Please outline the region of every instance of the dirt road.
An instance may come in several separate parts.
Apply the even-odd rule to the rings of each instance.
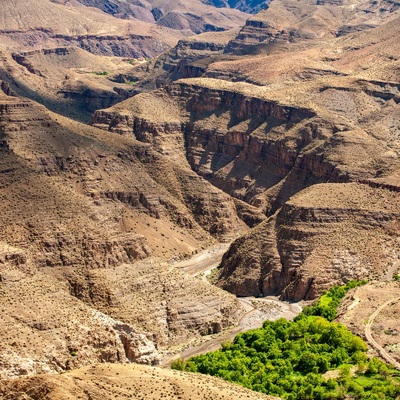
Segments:
[[[400,370],[400,364],[381,346],[376,342],[372,335],[371,329],[375,319],[383,309],[391,304],[399,301],[400,297],[394,298],[396,299],[389,300],[377,308],[374,312],[369,318],[365,328],[365,335],[368,342],[380,353],[382,357],[396,368]]]

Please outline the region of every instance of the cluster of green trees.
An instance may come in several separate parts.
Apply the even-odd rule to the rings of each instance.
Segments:
[[[331,288],[328,292],[323,294],[320,299],[316,301],[313,305],[304,307],[303,312],[296,318],[302,318],[308,316],[321,316],[325,318],[329,321],[333,321],[336,317],[339,304],[342,299],[346,294],[349,290],[367,283],[366,280],[359,281],[353,280],[344,286],[335,286]]]
[[[368,359],[366,352],[367,347],[362,339],[352,334],[345,326],[327,320],[337,313],[337,306],[347,290],[360,283],[353,282],[345,287],[333,288],[314,305],[308,308],[293,321],[282,319],[274,322],[266,321],[261,328],[242,333],[236,336],[233,342],[224,344],[220,350],[191,358],[187,361],[179,360],[172,365],[172,368],[217,376],[229,381],[235,382],[253,390],[291,400],[324,399],[343,399],[347,398],[376,400],[381,399],[394,399],[400,395],[400,383],[393,370],[376,358]]]

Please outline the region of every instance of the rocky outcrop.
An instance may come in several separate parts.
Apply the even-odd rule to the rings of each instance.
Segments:
[[[146,57],[154,57],[168,50],[170,46],[163,42],[156,40],[153,36],[135,34],[115,35],[94,34],[76,35],[56,34],[51,30],[32,29],[23,31],[15,30],[0,31],[0,35],[10,39],[18,43],[23,48],[22,44],[30,43],[34,48],[40,45],[48,47],[53,46],[60,49],[75,46],[97,55],[127,57],[135,58]],[[23,62],[28,69],[31,69],[29,62],[24,55],[24,53],[31,53],[22,51],[15,54],[15,59],[18,63]],[[34,73],[37,71],[30,71]]]
[[[159,364],[161,358],[158,353],[156,347],[153,342],[149,341],[144,334],[139,334],[128,324],[117,321],[113,324],[113,328],[119,335],[125,351],[125,356],[128,361],[147,365],[155,365]]]
[[[3,93],[8,96],[16,96],[16,93],[13,91],[8,83],[3,81],[0,81],[0,88]]]
[[[153,36],[138,35],[134,34],[121,36],[117,35],[89,35],[69,36],[58,34],[53,37],[60,46],[76,46],[93,54],[107,56],[114,56],[135,58],[148,57],[154,57],[169,49],[168,45],[159,41],[155,41]]]
[[[229,89],[192,84],[191,79],[166,86],[163,91],[155,92],[151,101],[147,99],[148,95],[135,98],[128,101],[126,110],[121,104],[118,109],[100,110],[93,115],[93,125],[113,132],[127,134],[133,133],[137,139],[151,144],[161,152],[179,154],[188,161],[192,169],[218,187],[233,196],[250,204],[264,209],[267,214],[272,214],[293,194],[305,187],[315,183],[331,181],[344,182],[350,179],[356,179],[357,175],[350,176],[351,170],[342,171],[338,164],[329,159],[327,150],[336,147],[335,132],[348,129],[334,124],[319,117],[310,109],[283,105],[277,102],[250,95],[244,91],[236,91],[233,87]],[[159,120],[150,116],[154,105],[175,110]],[[145,100],[148,104],[145,112],[130,112],[140,106]],[[169,104],[162,103],[167,95]],[[289,130],[291,134],[285,134]]]
[[[186,342],[192,338],[217,333],[235,323],[243,312],[235,297],[195,278],[193,278],[170,266],[157,261],[139,262],[135,266],[124,265],[114,271],[109,269],[87,270],[83,268],[67,268],[62,271],[53,271],[63,283],[66,279],[70,294],[87,305],[102,312],[117,320],[123,321],[143,333],[160,348]]]
[[[118,266],[124,263],[127,263],[146,258],[152,253],[144,235],[131,234],[121,235],[120,237],[112,238],[104,242],[94,239],[90,240],[84,239],[80,241],[78,238],[65,234],[60,233],[55,237],[43,240],[38,246],[42,249],[37,258],[37,266],[47,266],[51,267],[66,266],[77,266],[85,264],[92,268],[106,268]]]
[[[114,90],[107,90],[95,88],[87,87],[77,87],[65,85],[62,89],[57,92],[65,98],[73,100],[81,104],[83,108],[87,110],[92,112],[96,110],[109,107],[125,99],[126,97],[126,93],[119,94]]]
[[[218,278],[218,285],[227,290],[241,296],[275,295],[280,294],[282,299],[297,301],[303,299],[313,299],[323,291],[336,284],[343,284],[352,279],[374,278],[383,275],[388,265],[392,264],[398,257],[398,249],[393,232],[397,231],[400,218],[398,193],[384,189],[376,189],[369,186],[357,184],[323,184],[314,186],[299,193],[286,203],[279,212],[268,221],[261,224],[247,235],[237,240],[224,256]]]
[[[267,48],[272,43],[276,44],[276,41],[282,45],[290,39],[290,33],[283,31],[283,32],[278,29],[268,21],[263,21],[262,19],[263,12],[261,15],[255,18],[250,18],[247,20],[245,25],[234,39],[227,44],[225,51],[226,53],[241,54],[255,54],[263,48]]]
[[[42,55],[48,55],[52,54],[60,56],[64,56],[70,54],[70,49],[65,47],[60,48],[46,49],[21,52],[12,54],[13,59],[19,64],[25,67],[29,72],[37,75],[42,76],[41,70],[36,70],[32,64],[30,60],[33,56]]]
[[[1,379],[35,375],[39,373],[53,373],[60,372],[97,362],[133,362],[150,365],[159,364],[160,357],[154,343],[141,333],[128,324],[117,321],[101,313],[83,306],[75,309],[73,320],[69,321],[65,312],[55,317],[53,310],[47,309],[48,314],[44,315],[41,311],[32,319],[28,319],[28,311],[21,316],[16,315],[8,309],[4,315],[9,320],[15,321],[18,330],[23,331],[22,338],[17,339],[12,342],[3,337],[5,332],[0,333],[3,338],[2,352],[0,356],[0,375]],[[20,344],[20,340],[26,338],[28,343],[33,340],[36,344],[36,349],[26,345],[24,350]],[[46,336],[51,335],[58,341],[56,349]],[[64,304],[67,310],[71,311],[71,300],[67,299]],[[46,346],[52,346],[52,352],[46,352]],[[53,317],[52,322],[48,321],[49,314]],[[41,307],[49,306],[45,301]],[[57,298],[54,303],[60,302]],[[49,288],[49,282],[45,285]]]

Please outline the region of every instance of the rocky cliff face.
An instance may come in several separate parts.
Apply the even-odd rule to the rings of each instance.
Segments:
[[[230,326],[242,315],[242,310],[237,301],[232,295],[223,292],[197,279],[191,278],[175,268],[160,262],[149,261],[137,263],[134,268],[127,265],[122,266],[117,270],[101,270],[87,271],[80,269],[68,269],[65,273],[72,294],[92,307],[99,310],[115,319],[124,321],[136,327],[140,332],[144,332],[160,348],[187,342],[190,338],[217,333]]]
[[[357,142],[371,153],[373,159],[381,158],[389,169],[391,155],[385,153],[383,147],[373,155],[372,142],[349,126],[336,124],[319,116],[311,109],[283,105],[276,101],[265,99],[246,93],[248,87],[204,79],[180,81],[152,95],[152,102],[148,95],[139,96],[116,109],[103,110],[94,114],[93,123],[99,127],[120,133],[133,133],[138,140],[150,143],[166,155],[172,152],[186,159],[193,170],[227,193],[252,205],[262,208],[266,214],[271,215],[293,194],[312,184],[330,181],[343,182],[374,176],[375,172],[370,167],[372,160],[365,160],[365,167],[344,157],[341,149],[346,148],[346,143]],[[156,120],[151,113],[155,103],[159,107],[169,108],[168,118]],[[146,113],[140,111],[139,102],[146,103]]]
[[[234,242],[230,249],[224,256],[218,278],[218,285],[240,296],[255,295],[280,295],[284,299],[295,301],[314,298],[324,290],[335,284],[342,284],[352,279],[376,278],[384,276],[397,261],[399,256],[397,233],[399,225],[399,192],[388,189],[378,189],[366,184],[350,184],[327,184],[315,185],[295,195],[270,220],[259,225],[250,233]]]
[[[3,327],[0,332],[3,344],[0,359],[0,375],[2,379],[45,373],[53,373],[96,362],[119,362],[127,361],[148,364],[158,364],[160,357],[154,343],[136,328],[129,324],[121,322],[85,305],[69,295],[64,283],[43,274],[23,274],[20,269],[7,267],[2,270],[2,280],[0,284],[2,311],[1,319]],[[25,304],[26,308],[22,311],[21,304]]]

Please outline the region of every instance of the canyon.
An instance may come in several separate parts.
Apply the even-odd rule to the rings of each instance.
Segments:
[[[313,300],[334,285],[367,278],[372,284],[356,290],[369,312],[373,305],[367,296],[376,296],[385,285],[395,297],[398,283],[387,283],[400,273],[400,4],[395,1],[311,1],[275,0],[271,2],[181,2],[73,0],[6,0],[0,16],[0,212],[0,394],[6,398],[108,398],[129,398],[134,387],[140,398],[160,398],[162,385],[171,389],[170,398],[191,398],[191,387],[199,398],[268,398],[216,380],[149,367],[167,363],[178,354],[189,355],[212,348],[239,331],[260,325],[263,319],[288,314],[272,305]],[[338,319],[362,335],[357,319],[359,309],[347,298]],[[125,383],[142,379],[154,383],[154,394],[144,385]],[[260,312],[254,304],[269,296],[275,296]],[[242,323],[253,310],[257,317],[256,325]],[[397,352],[395,339],[378,341]],[[388,312],[394,321],[394,305]],[[202,265],[202,257],[213,261]]]

